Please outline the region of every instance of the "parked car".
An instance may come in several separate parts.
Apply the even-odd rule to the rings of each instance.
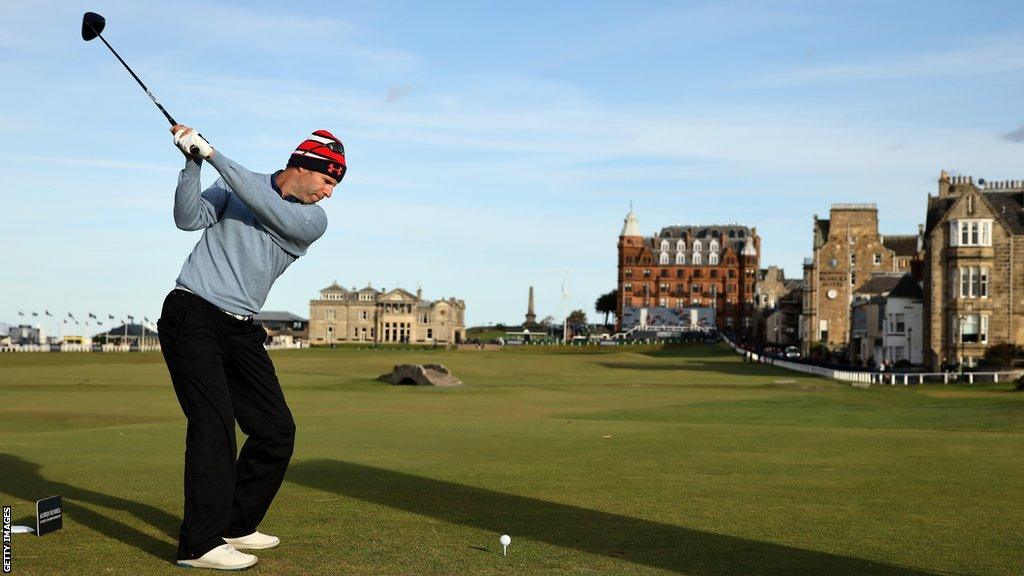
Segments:
[[[801,355],[800,356],[800,351],[798,347],[790,346],[785,349],[784,354],[785,358],[792,359],[799,359]]]

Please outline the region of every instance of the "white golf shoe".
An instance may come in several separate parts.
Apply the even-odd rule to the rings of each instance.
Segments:
[[[235,538],[222,538],[226,543],[239,550],[249,549],[250,550],[276,548],[280,543],[280,539],[275,536],[267,535],[256,531],[246,536]]]
[[[190,560],[177,560],[177,565],[184,567],[197,568],[204,568],[220,570],[242,570],[254,565],[259,561],[256,556],[238,551],[229,544],[225,544],[214,548],[199,558]]]

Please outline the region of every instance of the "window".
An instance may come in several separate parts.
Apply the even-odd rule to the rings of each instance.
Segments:
[[[958,294],[960,298],[987,298],[989,295],[989,273],[987,267],[961,267],[954,275],[954,282],[958,276],[959,278],[958,290],[954,290],[954,294]]]
[[[659,277],[663,278],[667,278],[669,276],[668,271],[667,269],[661,269],[659,273]]]
[[[882,255],[877,253],[875,253],[873,259],[873,263],[876,267],[877,266],[881,265],[882,261]]]
[[[667,307],[667,299],[665,298],[659,298],[659,306],[662,307]]]
[[[717,252],[719,248],[718,240],[712,239],[709,244],[709,250],[712,252]]]
[[[676,249],[679,253],[686,249],[685,248],[685,243],[683,240],[679,240],[676,244]]]
[[[719,262],[719,258],[717,252],[713,252],[709,254],[709,258],[708,263],[711,265],[717,265]]]
[[[420,318],[420,323],[425,324],[429,323],[429,315],[426,313],[421,313]]]
[[[893,317],[891,323],[894,333],[901,334],[906,332],[905,315],[901,313],[897,313],[892,315]]]
[[[623,287],[623,291],[628,292],[632,290],[632,284],[630,283],[624,283]]]
[[[691,292],[696,293],[700,293],[701,289],[701,285],[698,283],[693,283],[691,287]]]
[[[685,255],[682,251],[676,253],[675,263],[681,265],[681,264],[685,264]]]
[[[856,273],[851,273],[850,278],[850,282],[851,286],[856,286]]]
[[[633,276],[632,275],[632,269],[626,269],[624,272],[624,276],[629,277]]]
[[[427,329],[426,337],[427,339],[431,339],[433,338],[432,329],[430,328]]]
[[[693,245],[693,250],[696,254],[696,252],[700,252],[702,249],[702,244],[700,240],[694,240]]]
[[[991,220],[950,220],[950,246],[991,246]]]
[[[851,267],[856,265],[856,253],[852,252],[849,255],[849,259]]]
[[[692,255],[692,262],[690,262],[694,265],[701,265],[702,263],[702,258],[700,253],[695,251]]]
[[[334,320],[335,318],[335,310],[333,309],[328,309],[326,312],[326,319],[329,320]]]
[[[682,278],[684,277],[684,273],[682,269],[677,269],[676,272],[676,278]]]
[[[650,277],[651,272],[650,269],[644,269],[643,271],[643,275],[645,278]]]
[[[669,242],[666,240],[662,240],[661,245],[661,250],[664,251],[668,251],[669,249]]]
[[[713,270],[710,270],[710,277],[713,278],[717,278],[718,274],[718,270],[715,269],[711,269]]]
[[[978,315],[972,314],[968,314],[963,317],[960,333],[962,343],[975,343],[980,341],[980,323]]]
[[[664,265],[669,264],[669,256],[668,252],[662,252],[660,255],[659,264]]]

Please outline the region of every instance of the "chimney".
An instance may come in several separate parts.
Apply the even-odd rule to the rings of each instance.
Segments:
[[[945,198],[949,196],[950,188],[950,176],[946,170],[941,170],[939,179],[938,180],[938,192],[939,198]]]

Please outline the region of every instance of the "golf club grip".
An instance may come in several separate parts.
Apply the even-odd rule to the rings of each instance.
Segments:
[[[190,147],[190,152],[194,155],[198,156],[200,151],[198,147],[194,145]],[[201,133],[197,133],[197,135],[201,138],[205,139]]]

